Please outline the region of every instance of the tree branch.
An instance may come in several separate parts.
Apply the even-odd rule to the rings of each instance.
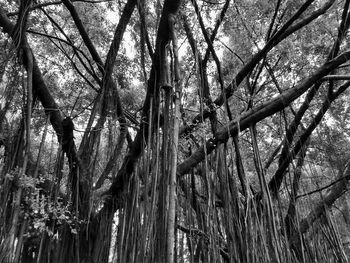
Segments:
[[[304,19],[299,22],[292,25],[297,19],[314,0],[309,0],[297,11],[295,15],[284,24],[270,39],[261,50],[256,53],[243,67],[237,74],[233,80],[225,89],[214,101],[215,105],[218,107],[222,106],[226,100],[231,97],[241,83],[262,58],[264,58],[271,49],[279,44],[283,40],[301,28],[305,26],[326,12],[333,4],[336,0],[330,0],[325,3],[322,7],[312,13]],[[194,117],[197,121],[197,125],[210,115],[207,109],[203,113],[204,119],[199,116]],[[193,125],[191,126],[181,128],[181,134],[188,132],[196,126]]]
[[[214,138],[209,139],[206,143],[182,163],[178,165],[178,170],[177,175],[182,176],[193,167],[203,160],[206,155],[211,153],[218,145],[227,141],[229,137],[237,135],[239,131],[242,131],[248,128],[251,124],[256,123],[267,117],[272,115],[288,106],[293,101],[299,97],[315,84],[317,81],[340,65],[346,62],[350,59],[350,51],[346,51],[334,59],[326,63],[321,67],[311,76],[295,87],[284,92],[280,95],[244,113],[237,122],[236,120],[230,122],[218,131]]]

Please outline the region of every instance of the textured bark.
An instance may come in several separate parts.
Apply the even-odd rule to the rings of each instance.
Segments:
[[[172,136],[170,143],[171,153],[170,160],[171,164],[170,167],[169,190],[169,203],[167,233],[167,262],[171,263],[174,262],[175,238],[176,240],[175,232],[176,224],[175,226],[177,193],[176,189],[177,181],[176,173],[178,152],[179,132],[180,121],[181,115],[180,111],[181,97],[181,92],[182,90],[181,85],[179,63],[177,49],[178,51],[177,39],[174,26],[172,26],[171,31],[173,47],[174,60],[175,84],[175,95],[174,102],[175,106],[173,115]],[[170,21],[171,24],[174,25],[176,21]]]

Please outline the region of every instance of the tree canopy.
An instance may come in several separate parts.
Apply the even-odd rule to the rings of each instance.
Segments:
[[[348,191],[350,175],[350,121],[349,117],[350,55],[348,30],[350,25],[349,0],[242,0],[140,1],[82,0],[10,0],[0,6],[0,262],[325,262],[346,262],[350,255],[350,208]]]

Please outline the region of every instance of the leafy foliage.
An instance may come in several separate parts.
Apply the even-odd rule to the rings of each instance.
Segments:
[[[349,87],[348,65],[350,56],[348,51],[349,1],[335,0],[265,1],[261,0],[225,1],[170,1],[75,1],[63,0],[57,2],[33,1],[26,11],[15,0],[0,4],[0,211],[0,262],[347,262],[349,253],[347,229],[349,225],[348,183],[349,179]],[[73,125],[67,128],[63,122],[64,118],[72,121]]]

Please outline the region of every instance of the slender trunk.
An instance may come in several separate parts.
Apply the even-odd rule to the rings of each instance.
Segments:
[[[171,163],[170,170],[171,168],[169,187],[169,206],[167,230],[167,263],[174,263],[174,242],[175,238],[174,233],[175,229],[176,207],[176,179],[177,165],[178,143],[179,136],[180,118],[180,108],[181,90],[181,86],[179,72],[179,66],[177,50],[177,40],[174,28],[171,28],[172,36],[173,47],[174,61],[175,83],[175,106],[173,120],[173,132],[171,142]],[[169,22],[172,26],[175,22],[175,21]]]
[[[302,169],[304,162],[308,145],[308,141],[300,153],[294,173],[294,177],[291,191],[291,195],[288,209],[287,214],[284,221],[286,229],[287,236],[292,249],[295,253],[297,257],[301,262],[305,262],[305,257],[303,248],[302,237],[298,229],[298,225],[296,205],[296,198],[299,188],[299,183],[302,173]]]

